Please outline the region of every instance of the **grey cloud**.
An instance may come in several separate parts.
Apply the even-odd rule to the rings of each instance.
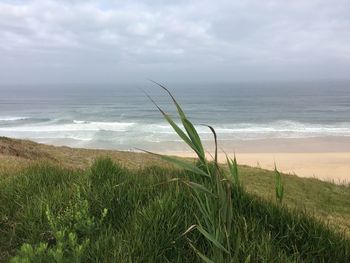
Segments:
[[[31,1],[0,1],[0,76],[3,82],[14,82],[20,79],[25,82],[58,81],[65,75],[65,81],[114,81],[129,79],[134,75],[161,79],[166,77],[172,80],[212,80],[237,81],[266,79],[331,78],[349,78],[344,68],[350,68],[350,2],[344,0],[326,1],[314,0],[280,1],[276,0],[216,1],[149,1],[72,1],[35,0]]]

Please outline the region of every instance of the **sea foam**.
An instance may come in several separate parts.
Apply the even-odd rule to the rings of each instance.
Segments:
[[[16,117],[6,116],[1,116],[0,119],[0,121],[12,121],[25,120],[30,118],[27,117],[18,117],[14,116]]]

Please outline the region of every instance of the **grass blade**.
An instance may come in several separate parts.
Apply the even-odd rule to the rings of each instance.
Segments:
[[[190,138],[186,135],[182,129],[178,126],[168,114],[164,112],[152,98],[145,92],[144,92],[146,95],[152,102],[157,108],[161,113],[163,116],[182,140],[194,150],[198,156],[201,156],[201,158],[204,158],[204,151],[202,146],[202,150],[197,146],[198,142],[194,143],[192,139],[190,139],[193,135],[190,136]]]
[[[207,239],[208,240],[212,242],[214,246],[215,245],[218,248],[225,252],[225,253],[229,253],[227,249],[221,244],[216,239],[216,238],[209,233],[200,226],[197,227],[197,228],[199,232],[203,234]]]
[[[228,157],[226,153],[226,158],[227,162],[231,176],[230,180],[233,184],[238,185],[239,185],[238,167],[236,157],[235,155],[233,160]]]
[[[163,155],[147,151],[142,149],[137,149],[147,153],[148,153],[159,157],[164,160],[172,163],[186,170],[193,172],[193,173],[207,177],[211,177],[207,174],[202,170],[196,166],[185,161],[183,161],[177,158],[172,157],[165,155]]]
[[[215,149],[215,154],[214,161],[216,165],[218,162],[218,150],[217,135],[214,128],[212,126],[208,125],[203,125],[206,126],[212,131],[214,137]]]
[[[197,191],[203,192],[215,198],[216,198],[218,197],[209,190],[209,189],[204,186],[205,185],[199,184],[191,181],[189,182],[185,182],[185,184],[186,184],[192,188]]]
[[[205,154],[203,146],[200,138],[196,130],[193,125],[189,120],[185,118],[185,119],[182,120],[182,122],[191,140],[195,146],[199,154],[197,154],[201,161],[205,162]]]
[[[195,150],[198,156],[201,160],[201,161],[205,161],[205,154],[203,146],[200,138],[196,130],[193,125],[187,118],[184,112],[172,94],[166,87],[155,81],[151,80],[149,81],[151,81],[160,87],[168,93],[173,101],[177,109],[177,111],[179,115],[183,125],[189,136],[192,142],[195,146]]]
[[[195,247],[190,243],[189,243],[192,248],[202,260],[206,263],[216,263],[210,259],[202,253]]]
[[[277,169],[276,164],[275,165],[275,170],[274,168],[275,176],[275,186],[276,198],[280,204],[282,203],[284,194],[284,186],[282,182],[281,174],[280,173]]]

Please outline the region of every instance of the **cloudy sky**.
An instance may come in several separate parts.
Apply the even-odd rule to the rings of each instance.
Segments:
[[[142,81],[150,77],[161,81],[225,81],[300,80],[350,79],[350,0],[215,0],[186,0],[101,1],[75,0],[70,1],[36,0],[0,0],[0,82],[5,83],[33,83],[108,82]]]

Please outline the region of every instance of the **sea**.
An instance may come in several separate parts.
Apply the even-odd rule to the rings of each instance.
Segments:
[[[146,81],[133,84],[96,84],[28,85],[0,85],[0,136],[33,140],[40,142],[77,147],[128,150],[143,148],[151,150],[167,143],[181,141],[146,94],[147,94],[165,111],[178,121],[176,110],[168,94],[154,83]],[[220,140],[253,140],[281,138],[341,137],[350,135],[350,82],[342,81],[326,81],[320,82],[220,83],[185,83],[165,84],[181,105],[191,121],[195,124],[204,142],[213,139],[211,132],[205,125],[211,125],[216,131]]]

